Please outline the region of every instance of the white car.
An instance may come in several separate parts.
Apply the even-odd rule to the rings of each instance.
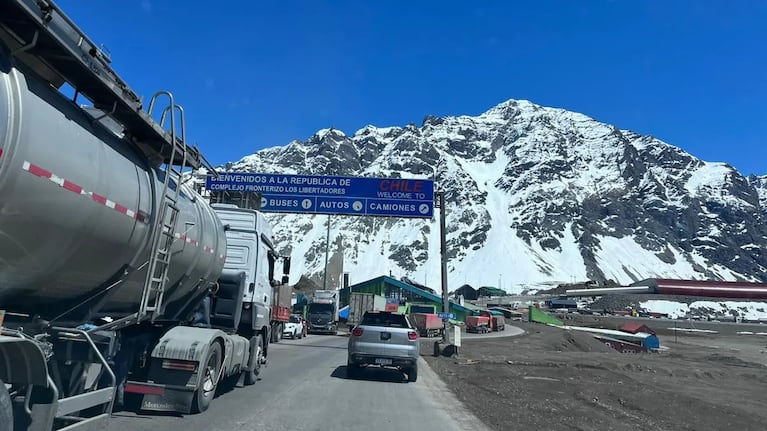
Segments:
[[[282,338],[290,337],[292,339],[299,339],[303,337],[304,333],[303,319],[298,315],[290,315],[289,320],[283,327]]]

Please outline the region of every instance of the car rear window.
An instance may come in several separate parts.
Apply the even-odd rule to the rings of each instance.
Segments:
[[[404,315],[399,314],[381,313],[365,313],[360,324],[370,326],[397,327],[406,328],[410,327]]]

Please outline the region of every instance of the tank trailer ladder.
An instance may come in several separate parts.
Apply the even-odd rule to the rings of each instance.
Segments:
[[[152,254],[148,263],[148,270],[138,314],[138,320],[142,320],[145,316],[150,315],[152,322],[161,314],[165,289],[167,285],[172,246],[174,242],[180,209],[178,205],[181,191],[182,177],[185,164],[187,148],[185,144],[185,120],[183,108],[175,103],[173,97],[169,92],[161,91],[154,95],[147,110],[151,113],[159,96],[167,96],[169,104],[162,113],[161,123],[164,127],[166,117],[170,114],[170,135],[176,142],[176,110],[179,114],[180,126],[180,147],[173,146],[171,160],[175,158],[177,149],[182,151],[180,168],[167,164],[163,181],[163,188],[160,194],[163,198],[163,203],[153,225],[151,244]]]

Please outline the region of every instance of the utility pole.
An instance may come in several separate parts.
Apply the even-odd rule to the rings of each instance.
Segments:
[[[443,305],[443,312],[449,313],[449,303],[447,277],[447,265],[446,242],[446,211],[444,191],[439,191],[435,193],[438,201],[437,203],[440,210],[440,243],[441,265],[441,278]],[[445,345],[449,344],[449,323],[447,319],[444,320],[443,341]]]

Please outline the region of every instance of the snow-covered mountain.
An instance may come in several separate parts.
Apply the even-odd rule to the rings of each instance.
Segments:
[[[579,113],[539,106],[527,101],[509,100],[478,116],[426,117],[420,125],[381,128],[368,126],[349,136],[337,130],[322,129],[306,141],[262,150],[226,166],[227,171],[384,177],[433,178],[446,193],[450,290],[463,284],[499,286],[510,292],[543,284],[587,280],[613,280],[624,284],[650,277],[765,280],[767,233],[765,210],[767,203],[767,177],[744,177],[728,164],[706,162],[660,140],[604,124]],[[435,287],[440,286],[439,220],[331,216],[331,241],[343,254],[343,270],[337,264],[329,274],[335,283],[341,270],[350,273],[352,283],[389,273]],[[291,282],[297,281],[300,275],[322,276],[328,216],[272,215],[279,247],[293,256]],[[331,263],[340,264],[342,253],[334,251]]]

